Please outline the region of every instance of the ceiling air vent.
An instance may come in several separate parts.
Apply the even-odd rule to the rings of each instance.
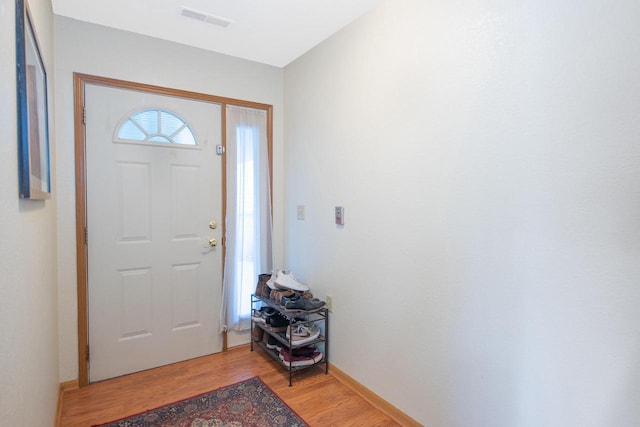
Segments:
[[[185,17],[208,23],[226,28],[235,21],[224,18],[208,14],[184,7],[182,7],[181,15]]]

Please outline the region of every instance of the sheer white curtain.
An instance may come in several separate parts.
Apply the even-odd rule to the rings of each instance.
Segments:
[[[227,199],[226,208],[226,251],[223,286],[223,307],[221,317],[221,327],[225,330],[248,330],[250,326],[250,296],[255,290],[258,274],[271,271],[273,263],[272,246],[272,230],[266,111],[228,105],[226,119],[227,134],[226,155]]]

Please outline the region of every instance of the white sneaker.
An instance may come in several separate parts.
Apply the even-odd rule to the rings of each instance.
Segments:
[[[265,318],[262,317],[262,312],[258,310],[254,310],[252,317],[254,323],[261,323],[265,324],[266,323]]]
[[[278,271],[275,281],[275,286],[279,288],[290,289],[305,292],[311,289],[306,285],[302,283],[290,272],[282,271]]]
[[[277,273],[281,270],[272,270],[272,274],[270,278],[266,283],[269,288],[273,290],[277,288],[275,284],[275,280],[277,276]]]
[[[287,327],[286,338],[291,340],[293,346],[300,346],[308,343],[318,338],[320,334],[320,328],[312,322],[308,324],[298,324],[293,326],[293,330],[291,326]]]

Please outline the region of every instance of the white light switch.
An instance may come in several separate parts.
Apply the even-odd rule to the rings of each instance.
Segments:
[[[298,205],[297,208],[297,219],[300,220],[305,220],[306,213],[305,210],[305,205]]]

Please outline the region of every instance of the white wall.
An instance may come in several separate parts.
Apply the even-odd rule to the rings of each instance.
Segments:
[[[640,5],[637,1],[501,0],[436,2],[387,0],[372,12],[285,68],[285,263],[321,297],[332,294],[335,308],[331,321],[331,362],[420,422],[430,426],[637,426],[640,419],[640,146]],[[345,227],[333,225],[333,206],[345,206]],[[306,204],[307,220],[296,220],[296,205]]]
[[[10,426],[51,426],[55,417],[58,391],[57,293],[56,286],[56,228],[55,221],[57,190],[54,176],[53,187],[53,199],[46,201],[19,200],[18,185],[15,37],[15,1],[1,0],[0,5],[0,50],[2,57],[0,64],[0,134],[3,138],[0,144],[0,411],[0,424]],[[50,96],[53,83],[53,21],[50,1],[30,0],[30,7],[48,77]],[[52,170],[55,173],[55,143],[52,107],[50,102],[50,118]]]
[[[78,378],[77,341],[77,315],[75,221],[75,185],[73,139],[73,98],[72,73],[77,72],[211,94],[274,105],[274,237],[277,254],[283,254],[282,199],[282,69],[259,64],[160,40],[56,16],[55,21],[56,110],[57,118],[59,207],[58,212],[58,230],[60,321],[60,379],[65,380]],[[229,346],[248,341],[248,334],[239,337],[230,335]]]

